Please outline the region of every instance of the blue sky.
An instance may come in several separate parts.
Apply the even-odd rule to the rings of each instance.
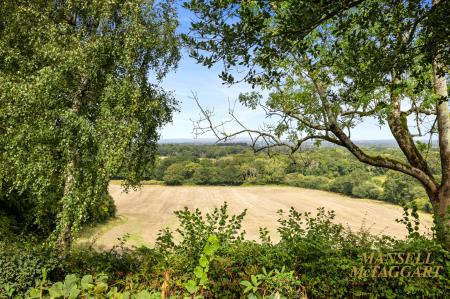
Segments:
[[[163,81],[161,85],[167,90],[172,90],[179,103],[179,112],[174,112],[173,123],[166,125],[161,131],[161,135],[162,139],[186,138],[194,138],[193,127],[191,119],[199,119],[199,111],[194,101],[190,98],[194,91],[198,96],[199,100],[203,106],[210,108],[214,108],[215,114],[215,120],[218,122],[227,119],[229,101],[233,102],[241,92],[247,92],[252,90],[250,85],[243,83],[231,86],[223,85],[221,80],[218,76],[222,70],[221,65],[219,64],[209,69],[207,67],[197,64],[195,60],[189,57],[186,52],[183,52],[182,58],[176,71],[169,74]],[[392,135],[387,127],[379,127],[374,120],[368,120],[357,126],[352,132],[352,138],[356,140],[381,140],[392,139]],[[265,114],[261,111],[253,111],[241,106],[237,106],[236,112],[240,119],[244,120],[245,124],[250,128],[257,129],[265,120]],[[191,16],[186,10],[179,8],[180,24],[179,31],[187,32]],[[201,136],[201,138],[208,138],[213,137],[212,133]],[[230,132],[237,127],[228,127]]]
[[[161,131],[161,135],[162,139],[186,138],[194,138],[193,127],[191,119],[196,120],[199,118],[199,110],[195,103],[191,98],[192,92],[196,93],[201,104],[209,108],[214,108],[215,116],[217,123],[228,118],[229,101],[233,102],[241,92],[247,92],[252,90],[248,84],[243,83],[231,86],[223,85],[221,80],[218,76],[221,71],[220,66],[216,66],[210,69],[198,64],[191,58],[184,54],[177,70],[166,77],[162,84],[165,89],[173,91],[176,98],[179,102],[179,108],[180,112],[175,112],[172,123],[165,126]],[[377,125],[375,120],[368,120],[357,126],[352,132],[352,137],[356,140],[381,140],[392,139],[392,135],[386,126],[381,127]],[[240,118],[245,122],[248,127],[257,129],[265,120],[265,114],[261,111],[254,111],[241,106],[236,106],[236,112]],[[211,133],[198,138],[209,138],[214,136]],[[229,127],[229,131],[237,128]]]

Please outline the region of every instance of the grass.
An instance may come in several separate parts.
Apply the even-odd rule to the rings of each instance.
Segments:
[[[80,231],[77,235],[77,242],[79,243],[83,243],[87,242],[92,241],[99,237],[106,232],[119,225],[126,223],[128,219],[124,216],[118,216],[114,218],[113,218],[102,224],[90,225],[83,228]]]
[[[145,246],[149,246],[149,244],[143,240],[141,236],[137,234],[129,234],[125,239],[127,244],[138,247]]]
[[[165,185],[163,181],[153,180],[144,180],[140,182],[142,183],[140,184],[145,185]],[[115,179],[110,181],[110,183],[114,185],[121,185],[123,181],[123,180],[117,179]]]

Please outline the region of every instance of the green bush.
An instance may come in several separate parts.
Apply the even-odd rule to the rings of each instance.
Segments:
[[[243,293],[248,295],[251,298],[265,298],[263,297],[272,298],[307,298],[306,292],[302,287],[298,279],[294,274],[294,271],[286,272],[284,266],[281,270],[275,269],[268,272],[265,268],[262,269],[262,273],[255,275],[251,275],[251,279],[241,281],[240,284],[245,287]]]
[[[87,212],[87,218],[85,223],[94,224],[98,223],[102,223],[116,215],[116,207],[113,199],[110,194],[105,194],[102,199],[96,202],[92,202]]]
[[[163,178],[166,184],[171,185],[180,185],[184,182],[186,178],[184,168],[184,163],[174,163],[167,168],[164,173],[164,177]]]
[[[90,274],[80,277],[74,274],[68,274],[63,281],[59,281],[53,284],[47,280],[47,275],[45,270],[43,270],[42,279],[36,281],[35,287],[30,288],[26,293],[26,298],[47,298],[51,299],[62,298],[68,298],[72,299],[79,298],[115,298],[150,299],[157,299],[161,298],[161,292],[150,290],[138,286],[137,288],[124,291],[118,291],[117,287],[111,286],[107,283],[108,279],[107,275],[101,273],[94,276],[90,275]],[[7,285],[6,287],[3,287],[3,291],[8,297],[12,297],[16,290]]]
[[[246,214],[246,209],[241,214],[229,216],[228,211],[228,206],[226,202],[219,208],[215,208],[212,213],[207,213],[204,217],[198,208],[193,212],[186,208],[175,212],[177,217],[180,222],[180,227],[175,230],[181,242],[174,243],[174,232],[167,229],[161,231],[157,239],[156,248],[165,252],[182,252],[187,255],[193,260],[197,260],[202,249],[206,243],[209,236],[214,235],[218,237],[220,244],[231,244],[235,242],[243,240],[245,232],[241,230],[242,221]]]
[[[37,241],[30,241],[29,235],[25,238],[29,240],[24,242],[25,235],[23,239],[19,238],[6,240],[4,239],[0,241],[0,286],[7,284],[18,292],[23,292],[34,284],[34,281],[41,276],[41,269],[46,268],[55,278],[59,278],[58,273],[62,271],[61,265],[63,260],[54,249],[44,245],[38,244]]]
[[[13,220],[9,217],[2,211],[0,211],[0,240],[3,240],[10,237],[12,233]]]
[[[364,198],[378,199],[382,199],[383,195],[383,188],[371,181],[365,181],[360,184],[352,187],[352,195],[357,197]]]
[[[241,173],[239,168],[235,166],[227,166],[221,169],[220,168],[219,176],[219,180],[221,184],[226,185],[239,185],[243,184],[244,180],[244,178],[242,174]]]
[[[417,210],[409,212],[405,205],[405,213],[400,222],[405,224],[408,230],[407,239],[399,240],[384,236],[374,236],[363,230],[354,232],[334,222],[335,212],[318,209],[316,214],[302,213],[291,208],[287,213],[279,211],[279,232],[281,239],[278,243],[271,243],[266,229],[261,229],[260,243],[244,240],[245,232],[240,228],[245,214],[229,215],[226,204],[210,213],[203,214],[198,211],[181,210],[176,213],[181,225],[177,231],[162,230],[155,247],[126,248],[122,245],[107,251],[96,251],[88,247],[75,247],[59,261],[47,264],[42,256],[38,262],[33,262],[40,254],[32,253],[33,248],[29,247],[24,253],[17,246],[15,251],[10,251],[16,261],[13,266],[9,265],[0,277],[5,277],[6,288],[0,291],[0,296],[13,292],[23,297],[25,288],[34,285],[33,289],[28,289],[28,294],[42,291],[45,299],[51,292],[75,292],[74,298],[95,292],[100,277],[104,277],[100,289],[99,297],[118,298],[125,294],[137,299],[139,294],[149,297],[164,295],[168,298],[178,298],[200,296],[207,298],[237,298],[249,296],[255,298],[442,298],[450,291],[450,254],[442,245],[421,235],[417,229]],[[352,268],[361,264],[362,252],[432,252],[433,260],[444,267],[439,277],[355,278],[351,276]],[[42,267],[51,269],[46,281],[61,281],[54,283],[34,283]],[[21,271],[30,273],[29,277],[21,276],[22,284],[12,283],[18,279],[12,274],[22,263],[29,265]],[[82,285],[83,279],[94,286],[85,290]]]

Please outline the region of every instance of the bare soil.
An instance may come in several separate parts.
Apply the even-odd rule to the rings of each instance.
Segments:
[[[260,227],[268,227],[273,241],[277,241],[279,237],[276,231],[278,225],[277,220],[279,216],[276,212],[281,209],[287,211],[292,207],[302,212],[307,211],[315,214],[318,207],[323,207],[327,210],[334,210],[336,214],[335,222],[341,223],[353,230],[367,229],[374,234],[384,234],[403,239],[407,233],[404,225],[397,223],[394,219],[401,219],[403,211],[401,207],[373,200],[352,198],[334,193],[293,187],[277,186],[251,186],[247,187],[211,186],[173,186],[145,185],[140,190],[124,193],[119,184],[111,184],[109,190],[117,206],[117,214],[120,221],[114,220],[89,232],[89,237],[80,241],[95,240],[96,246],[109,248],[119,243],[118,239],[129,233],[128,243],[133,245],[154,244],[159,230],[165,227],[175,228],[178,222],[173,212],[187,207],[191,209],[199,208],[203,213],[210,212],[216,207],[221,206],[225,200],[228,204],[230,214],[238,214],[247,208],[247,214],[243,223],[247,238],[251,240],[258,240],[258,232]],[[431,214],[419,213],[422,225],[421,230],[429,232],[432,222]]]

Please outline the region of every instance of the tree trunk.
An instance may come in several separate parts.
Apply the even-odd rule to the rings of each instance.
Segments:
[[[442,178],[440,186],[438,190],[435,203],[435,215],[438,228],[439,229],[438,234],[439,239],[443,241],[449,249],[450,247],[450,215],[449,211],[450,201],[450,125],[448,103],[447,99],[439,103],[437,107],[438,128]],[[435,73],[435,89],[437,94],[446,98],[447,98],[447,88],[444,78],[440,77]]]
[[[73,138],[75,142],[69,144],[69,155],[65,175],[64,193],[62,199],[62,208],[60,222],[60,228],[58,238],[58,246],[61,251],[65,251],[71,246],[72,240],[72,231],[73,217],[70,212],[72,208],[71,203],[74,199],[74,192],[75,174],[77,166],[77,161],[79,157],[76,149],[74,148],[76,143],[77,138]],[[72,107],[70,107],[70,111],[77,117],[80,115],[81,99],[83,92],[87,86],[88,80],[86,75],[81,75],[80,84],[73,97]]]
[[[449,215],[450,201],[450,188],[447,186],[442,186],[434,196],[435,197],[430,197],[432,201],[434,213],[435,225],[435,230],[437,239],[441,241],[445,246],[446,248],[450,249],[450,219]]]
[[[436,58],[432,65],[433,69],[433,84],[435,94],[438,96],[436,108],[440,155],[442,179],[436,197],[434,204],[435,208],[435,215],[439,239],[444,242],[447,248],[450,248],[450,217],[449,213],[450,193],[450,122],[448,92],[445,76],[439,72],[442,66],[440,66]],[[441,0],[433,0],[432,2],[433,6],[438,4]]]
[[[64,189],[64,193],[62,199],[63,202],[60,223],[61,226],[58,237],[58,246],[61,252],[63,252],[70,248],[72,241],[72,221],[70,213],[70,202],[72,199],[72,194],[74,181],[75,167],[75,156],[71,154],[70,160],[67,166],[66,171],[66,175]]]

